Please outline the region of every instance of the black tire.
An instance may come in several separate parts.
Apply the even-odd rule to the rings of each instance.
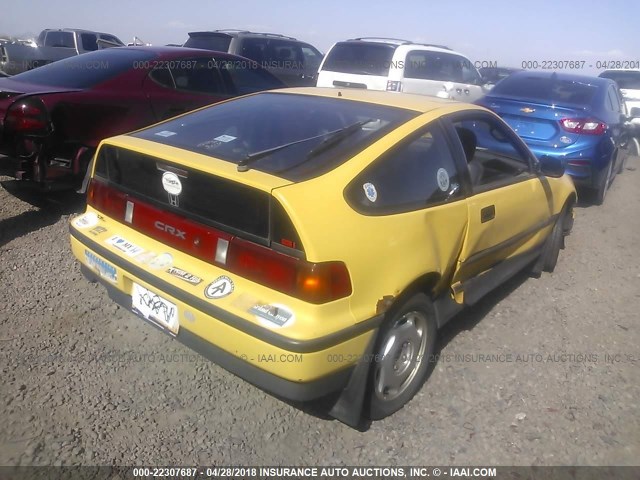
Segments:
[[[608,190],[611,178],[613,163],[612,159],[608,165],[605,173],[600,180],[598,187],[594,191],[593,205],[602,205],[606,197],[606,194]]]
[[[618,149],[617,153],[618,167],[616,171],[616,174],[621,174],[624,170],[626,163],[627,158],[629,154],[627,149],[623,149]]]
[[[401,409],[418,391],[426,379],[433,356],[437,333],[437,325],[433,305],[425,294],[416,294],[396,308],[390,310],[378,335],[368,386],[368,417],[373,420],[383,419]]]
[[[542,270],[550,273],[554,271],[559,255],[560,250],[564,247],[565,228],[567,212],[563,209],[556,220],[552,231],[543,249],[542,258]]]

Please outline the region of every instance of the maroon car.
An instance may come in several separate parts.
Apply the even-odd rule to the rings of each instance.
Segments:
[[[137,129],[197,108],[236,96],[257,91],[284,87],[283,83],[251,60],[224,53],[184,48],[160,47],[120,47],[93,52],[63,60],[8,78],[0,78],[0,155],[0,173],[37,184],[44,189],[75,188],[81,184],[87,167],[99,142],[105,138]]]

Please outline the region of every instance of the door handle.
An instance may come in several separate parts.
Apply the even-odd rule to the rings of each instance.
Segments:
[[[484,223],[489,221],[495,218],[495,205],[491,205],[481,209],[480,215],[481,217],[481,223]]]

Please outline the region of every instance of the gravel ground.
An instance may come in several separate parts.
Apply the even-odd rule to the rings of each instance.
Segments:
[[[217,464],[432,465],[442,464],[537,465],[634,465],[640,462],[640,391],[639,358],[640,262],[637,250],[640,233],[640,158],[631,158],[623,175],[615,180],[604,207],[578,207],[575,226],[555,272],[535,279],[520,275],[469,312],[462,314],[444,330],[439,347],[441,356],[428,383],[402,411],[359,432],[322,415],[322,405],[289,405],[267,394],[200,357],[112,303],[102,288],[85,281],[68,248],[68,217],[82,211],[82,203],[71,195],[52,195],[45,199],[20,191],[6,177],[0,192],[0,465],[95,464]]]

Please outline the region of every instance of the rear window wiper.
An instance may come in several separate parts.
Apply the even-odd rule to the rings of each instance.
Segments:
[[[341,129],[324,134],[327,138],[324,140],[307,154],[304,160],[293,165],[290,165],[274,173],[279,174],[291,170],[298,167],[304,163],[310,160],[339,143],[344,139],[358,131],[362,126],[376,120],[372,119],[368,119],[348,126]]]
[[[249,170],[249,165],[259,160],[279,151],[295,145],[320,138],[327,137],[318,146],[310,151],[307,155],[307,159],[311,158],[320,152],[316,150],[324,151],[356,131],[365,124],[374,120],[372,118],[364,121],[358,122],[343,128],[280,145],[267,149],[247,154],[244,159],[240,160],[237,165],[237,172],[244,172]]]
[[[343,140],[360,130],[362,126],[375,120],[373,119],[368,119],[366,120],[360,121],[338,130],[324,134],[326,137],[321,143],[308,152],[306,159],[308,160],[329,149]]]

